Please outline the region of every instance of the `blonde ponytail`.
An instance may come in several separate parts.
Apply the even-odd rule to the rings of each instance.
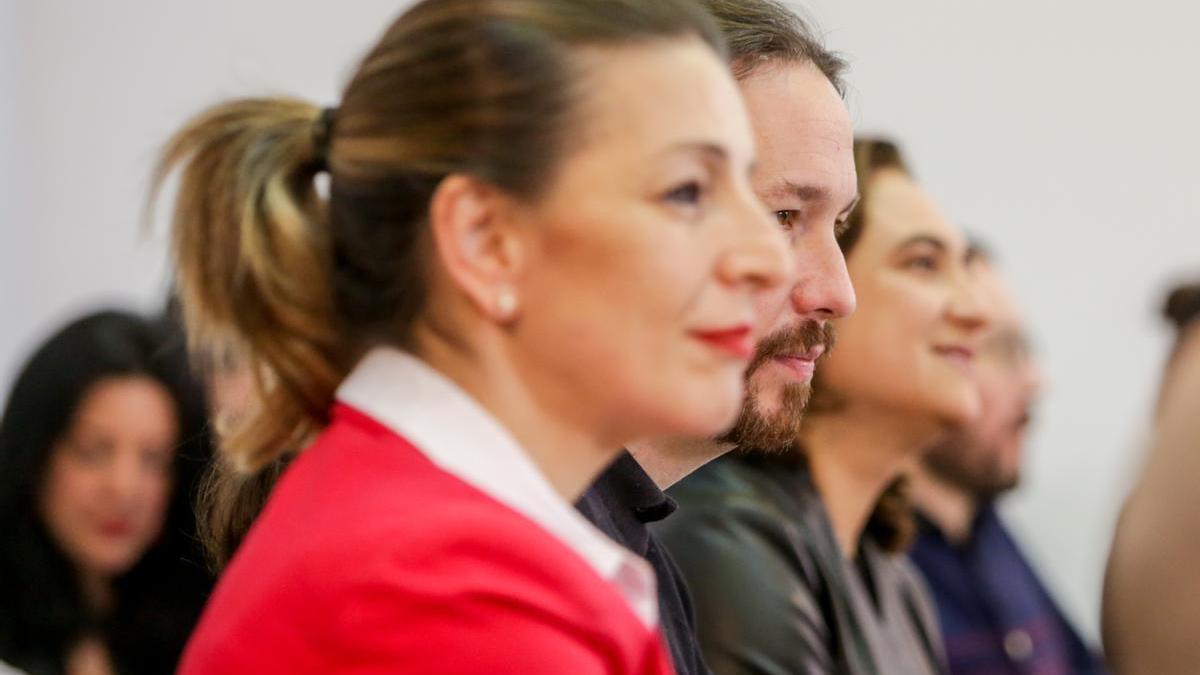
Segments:
[[[335,389],[359,352],[376,344],[413,349],[413,330],[430,300],[430,279],[437,262],[428,227],[429,203],[439,184],[450,174],[473,176],[521,199],[534,199],[549,185],[577,135],[581,117],[578,55],[586,48],[638,44],[648,39],[700,38],[723,55],[725,43],[710,16],[692,0],[419,0],[394,22],[366,55],[342,93],[334,125],[317,107],[297,100],[257,99],[222,104],[193,119],[168,145],[156,173],[156,184],[179,168],[181,180],[174,216],[174,251],[181,299],[193,344],[203,349],[230,344],[257,376],[261,390],[257,409],[234,415],[224,462],[216,464],[200,510],[209,517],[205,538],[219,565],[235,546],[285,464],[326,422]],[[314,178],[329,168],[329,202],[318,198]]]
[[[335,389],[349,366],[349,356],[336,317],[331,283],[332,247],[325,206],[316,189],[315,178],[322,166],[324,149],[319,147],[321,126],[326,122],[319,107],[295,99],[246,99],[218,105],[194,118],[168,142],[154,174],[155,194],[168,176],[179,170],[180,178],[173,216],[172,245],[178,287],[191,343],[199,350],[235,343],[253,372],[259,389],[255,410],[245,411],[222,443],[228,458],[238,469],[251,472],[304,445],[326,422]]]

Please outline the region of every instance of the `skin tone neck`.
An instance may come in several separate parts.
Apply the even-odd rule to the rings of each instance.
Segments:
[[[65,671],[69,675],[113,675],[115,671],[107,648],[102,640],[94,636],[87,636],[80,640],[68,656]]]
[[[963,544],[969,539],[973,522],[978,511],[978,501],[968,492],[936,476],[923,467],[912,471],[911,478],[912,496],[914,502],[925,516],[936,525],[952,544]]]
[[[464,331],[443,332],[426,320],[417,324],[415,332],[416,354],[430,366],[452,381],[472,397],[508,430],[560,496],[571,503],[577,500],[603,468],[612,460],[622,443],[621,439],[600,439],[588,430],[600,428],[595,421],[581,419],[581,406],[561,406],[551,410],[542,402],[556,398],[536,395],[529,383],[538,381],[522,374],[520,360],[506,353],[502,340],[476,339],[469,347],[454,335],[472,334]],[[499,330],[490,324],[477,332]],[[567,402],[571,397],[556,397]]]
[[[65,672],[69,675],[111,675],[115,672],[109,652],[103,640],[96,635],[90,633],[83,636],[70,650],[66,657]],[[115,597],[110,576],[94,572],[80,569],[78,576],[84,601],[91,610],[101,616],[109,614],[115,605]]]
[[[863,403],[855,403],[842,410],[807,417],[801,436],[814,482],[826,506],[839,547],[849,560],[857,557],[861,535],[880,495],[895,478],[915,465],[921,454],[942,432],[941,425],[918,419],[909,412],[879,407]]]
[[[112,609],[115,601],[111,580],[107,575],[86,571],[81,571],[78,576],[82,593],[86,604],[94,611],[100,614],[106,614]]]
[[[657,439],[644,439],[626,444],[626,448],[661,490],[665,490],[702,466],[731,450],[734,445],[710,439],[661,438]]]

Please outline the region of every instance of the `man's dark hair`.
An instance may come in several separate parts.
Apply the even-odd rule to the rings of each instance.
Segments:
[[[1200,317],[1200,282],[1178,285],[1169,292],[1163,305],[1162,312],[1165,318],[1181,333],[1195,320]]]
[[[845,94],[843,75],[847,63],[842,57],[826,48],[811,25],[788,6],[776,0],[704,0],[705,6],[716,19],[728,45],[733,73],[739,80],[750,74],[762,61],[779,61],[811,64],[824,74],[841,95]]]

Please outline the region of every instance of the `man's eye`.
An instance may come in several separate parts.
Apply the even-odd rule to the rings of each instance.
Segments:
[[[798,224],[799,216],[799,212],[795,210],[780,210],[775,212],[775,215],[778,222],[785,230],[793,230]]]
[[[664,195],[664,199],[681,204],[694,205],[699,202],[703,193],[703,189],[699,182],[695,181],[691,181],[671,189]]]

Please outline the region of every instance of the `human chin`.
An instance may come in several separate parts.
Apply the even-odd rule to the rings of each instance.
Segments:
[[[127,541],[115,541],[110,537],[97,534],[86,544],[80,556],[82,565],[95,573],[110,578],[119,576],[129,571],[139,559],[146,548],[141,542]]]
[[[996,451],[1002,477],[1013,488],[1019,481],[1025,443],[1025,429],[1028,417],[1024,415],[1022,420],[1016,422],[1004,432],[996,443]]]
[[[977,388],[969,380],[960,379],[940,382],[932,394],[930,403],[935,410],[937,415],[943,419],[945,423],[955,426],[965,426],[975,421],[981,411],[981,403]]]
[[[977,437],[972,446],[980,455],[978,474],[973,487],[979,497],[989,498],[1008,491],[1017,485],[1019,477],[1019,467],[1011,462],[1005,440],[990,441]]]
[[[731,427],[748,404],[748,396],[741,371],[721,374],[705,391],[717,393],[705,397],[703,401],[696,401],[691,410],[698,414],[692,415],[689,427],[682,435],[693,437],[712,437]],[[686,400],[681,396],[674,400]]]
[[[770,382],[775,386],[761,387],[752,376],[747,388],[745,401],[734,425],[717,439],[744,449],[771,452],[782,452],[793,446],[799,434],[801,419],[810,394],[810,386],[806,383],[790,383]]]
[[[949,363],[939,356],[931,353],[919,354],[914,364],[916,369],[893,369],[890,376],[881,374],[880,378],[892,381],[914,383],[915,389],[909,389],[909,406],[937,417],[945,424],[961,427],[977,421],[981,408],[981,401],[978,386],[973,378],[955,364]]]
[[[713,363],[708,358],[689,361],[678,361],[664,369],[665,363],[653,364],[658,370],[643,369],[630,380],[641,383],[640,387],[626,388],[623,392],[610,388],[609,405],[631,407],[641,413],[637,429],[625,429],[625,433],[634,432],[634,437],[661,436],[696,438],[712,438],[729,428],[734,422],[744,403],[745,389],[741,367]],[[626,415],[625,422],[633,421]]]
[[[778,414],[783,406],[784,391],[786,386],[792,382],[792,375],[783,367],[772,361],[768,361],[758,366],[749,376],[746,383],[747,394],[743,409],[750,409],[763,418],[771,418]]]
[[[1019,448],[1014,452],[1009,450],[1009,448],[1005,448],[999,458],[997,473],[997,489],[1000,491],[1006,491],[1016,488],[1020,481],[1021,467],[1020,453]]]

